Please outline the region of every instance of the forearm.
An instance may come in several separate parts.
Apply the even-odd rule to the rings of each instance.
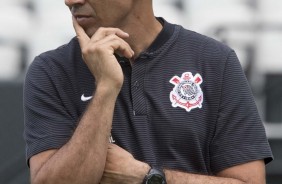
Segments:
[[[55,153],[38,171],[33,179],[34,183],[53,183],[62,184],[66,183],[70,184],[83,183],[99,183],[102,176],[105,164],[108,145],[108,139],[110,135],[114,107],[117,94],[109,94],[108,91],[96,89],[96,92],[86,111],[80,121],[70,141]]]
[[[180,171],[165,170],[166,179],[168,184],[247,184],[243,181],[241,181],[237,179],[220,177],[210,176],[194,174],[179,172]]]

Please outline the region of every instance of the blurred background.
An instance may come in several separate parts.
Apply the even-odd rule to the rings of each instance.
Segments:
[[[282,184],[282,49],[282,0],[153,0],[155,8],[156,15],[164,17],[168,21],[181,25],[186,28],[209,36],[226,43],[236,51],[247,76],[255,97],[257,105],[266,128],[267,134],[276,160],[267,166],[267,184]],[[0,184],[29,184],[29,172],[25,163],[24,142],[22,137],[23,129],[22,91],[24,76],[27,68],[35,56],[43,52],[57,47],[67,42],[75,35],[72,27],[71,16],[63,0],[0,0],[2,2],[0,8],[0,122]]]

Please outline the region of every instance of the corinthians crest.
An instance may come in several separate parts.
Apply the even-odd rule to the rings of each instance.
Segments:
[[[175,86],[171,92],[170,95],[170,101],[172,102],[172,106],[175,107],[180,107],[186,109],[189,113],[192,109],[197,108],[202,108],[203,97],[203,93],[200,86],[203,80],[200,74],[196,74],[194,77],[191,72],[186,72],[182,74],[181,78],[177,77],[179,76],[174,76],[170,81],[170,83],[174,84]]]

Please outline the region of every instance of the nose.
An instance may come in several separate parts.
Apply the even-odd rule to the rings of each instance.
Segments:
[[[85,0],[65,0],[66,7],[67,6],[70,8],[75,5],[80,4],[84,4],[85,2]]]

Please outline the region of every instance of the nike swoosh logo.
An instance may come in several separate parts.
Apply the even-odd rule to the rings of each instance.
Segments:
[[[81,101],[85,102],[91,100],[92,98],[92,96],[86,97],[85,98],[84,93],[81,97]]]

